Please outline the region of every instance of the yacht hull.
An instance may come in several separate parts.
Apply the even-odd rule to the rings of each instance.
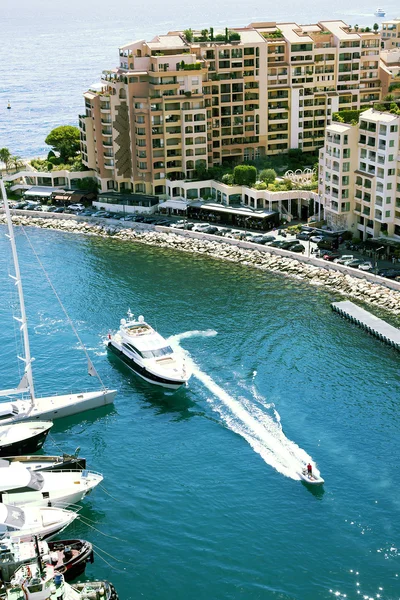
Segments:
[[[20,400],[14,401],[10,404],[18,409],[17,413],[10,414],[9,418],[2,418],[1,424],[7,424],[29,420],[54,420],[60,418],[72,416],[77,414],[111,404],[112,404],[116,395],[116,390],[104,390],[106,391],[86,392],[79,394],[74,394],[36,398],[33,407],[30,400]],[[25,448],[24,453],[34,452]],[[13,453],[9,449],[8,454]]]
[[[169,379],[156,375],[132,359],[110,341],[107,346],[108,350],[116,356],[136,374],[146,381],[153,384],[166,388],[176,390],[188,382],[185,380],[179,380]]]
[[[10,454],[19,455],[17,454],[31,453],[35,452],[41,449],[45,441],[50,429],[47,429],[28,439],[24,439],[12,442],[13,443],[2,445],[0,448],[0,457],[6,456]]]

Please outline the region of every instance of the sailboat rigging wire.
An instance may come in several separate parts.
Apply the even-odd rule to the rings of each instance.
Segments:
[[[24,227],[22,226],[23,232],[30,246],[32,251],[36,258],[43,272],[65,315],[79,343],[85,354],[88,361],[89,374],[97,377],[104,390],[107,389],[106,388],[100,376],[97,372],[93,365],[87,350],[80,337],[60,298],[46,271],[27,234]]]

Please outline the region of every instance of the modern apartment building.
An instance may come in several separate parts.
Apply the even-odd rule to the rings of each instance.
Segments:
[[[382,90],[382,96],[385,97],[388,93],[396,98],[400,98],[400,46],[397,48],[393,48],[389,50],[381,50],[380,57],[380,75]]]
[[[385,49],[400,48],[400,18],[382,22],[382,32],[381,30],[382,47]]]
[[[380,112],[370,109],[361,114],[358,125],[349,125],[341,123],[333,123],[327,127],[324,147],[320,151],[319,170],[319,191],[326,221],[334,229],[347,229],[353,232],[354,236],[363,239],[378,238],[384,235],[396,240],[400,239],[400,116],[386,112]]]
[[[150,42],[142,40],[120,47],[118,68],[103,73],[101,82],[85,93],[85,114],[80,117],[82,159],[88,167],[96,170],[102,189],[126,190],[163,196],[166,190],[166,180],[192,179],[197,171],[228,161],[236,163],[297,148],[312,152],[323,145],[326,125],[330,124],[333,112],[339,109],[358,109],[380,99],[381,92],[379,70],[380,36],[372,32],[355,31],[341,21],[324,21],[313,25],[300,26],[294,23],[253,23],[246,27],[222,32],[173,32],[158,36]]]

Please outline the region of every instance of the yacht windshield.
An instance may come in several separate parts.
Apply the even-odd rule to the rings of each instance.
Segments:
[[[170,346],[166,346],[166,347],[155,349],[154,350],[138,351],[143,358],[156,358],[167,355],[172,354],[173,352],[172,348]]]

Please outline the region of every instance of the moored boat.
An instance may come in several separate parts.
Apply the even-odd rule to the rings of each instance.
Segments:
[[[89,582],[71,585],[66,582],[63,574],[57,572],[52,565],[48,564],[43,565],[40,559],[34,562],[20,567],[16,570],[10,585],[6,586],[1,597],[5,600],[76,600],[82,599],[105,600],[119,600],[113,585],[105,581]]]
[[[187,383],[191,375],[190,371],[183,355],[173,350],[166,340],[145,321],[143,316],[139,316],[137,321],[129,310],[127,319],[120,319],[120,329],[114,335],[110,334],[107,343],[108,350],[110,351],[126,364],[129,368],[146,381],[163,387],[175,390]]]
[[[0,425],[0,457],[12,454],[16,455],[21,454],[34,452],[38,450],[42,447],[47,436],[54,423],[46,421],[34,421],[36,422],[26,421],[28,422],[15,423],[11,425]]]
[[[74,539],[70,540],[58,540],[53,542],[44,540],[36,541],[28,541],[22,542],[8,538],[2,538],[0,545],[0,580],[6,583],[10,582],[16,570],[22,565],[36,561],[38,554],[43,564],[51,564],[58,573],[62,573],[66,581],[70,581],[83,574],[88,562],[93,562],[94,558],[92,544],[85,540]]]
[[[43,539],[50,539],[59,533],[77,518],[77,513],[73,511],[54,507],[45,507],[27,506],[23,507],[11,506],[0,502],[0,537],[7,537],[24,541],[31,540],[35,536],[39,536]]]
[[[90,471],[50,471],[44,472],[28,470],[24,466],[16,464],[0,470],[0,501],[8,505],[19,506],[47,506],[64,507],[78,503],[94,489],[104,479],[101,474]]]
[[[5,456],[0,459],[0,468],[6,467],[18,463],[33,471],[61,471],[65,470],[72,471],[80,471],[86,469],[86,459],[78,456],[76,452],[74,455],[65,454],[57,456],[43,455]]]

